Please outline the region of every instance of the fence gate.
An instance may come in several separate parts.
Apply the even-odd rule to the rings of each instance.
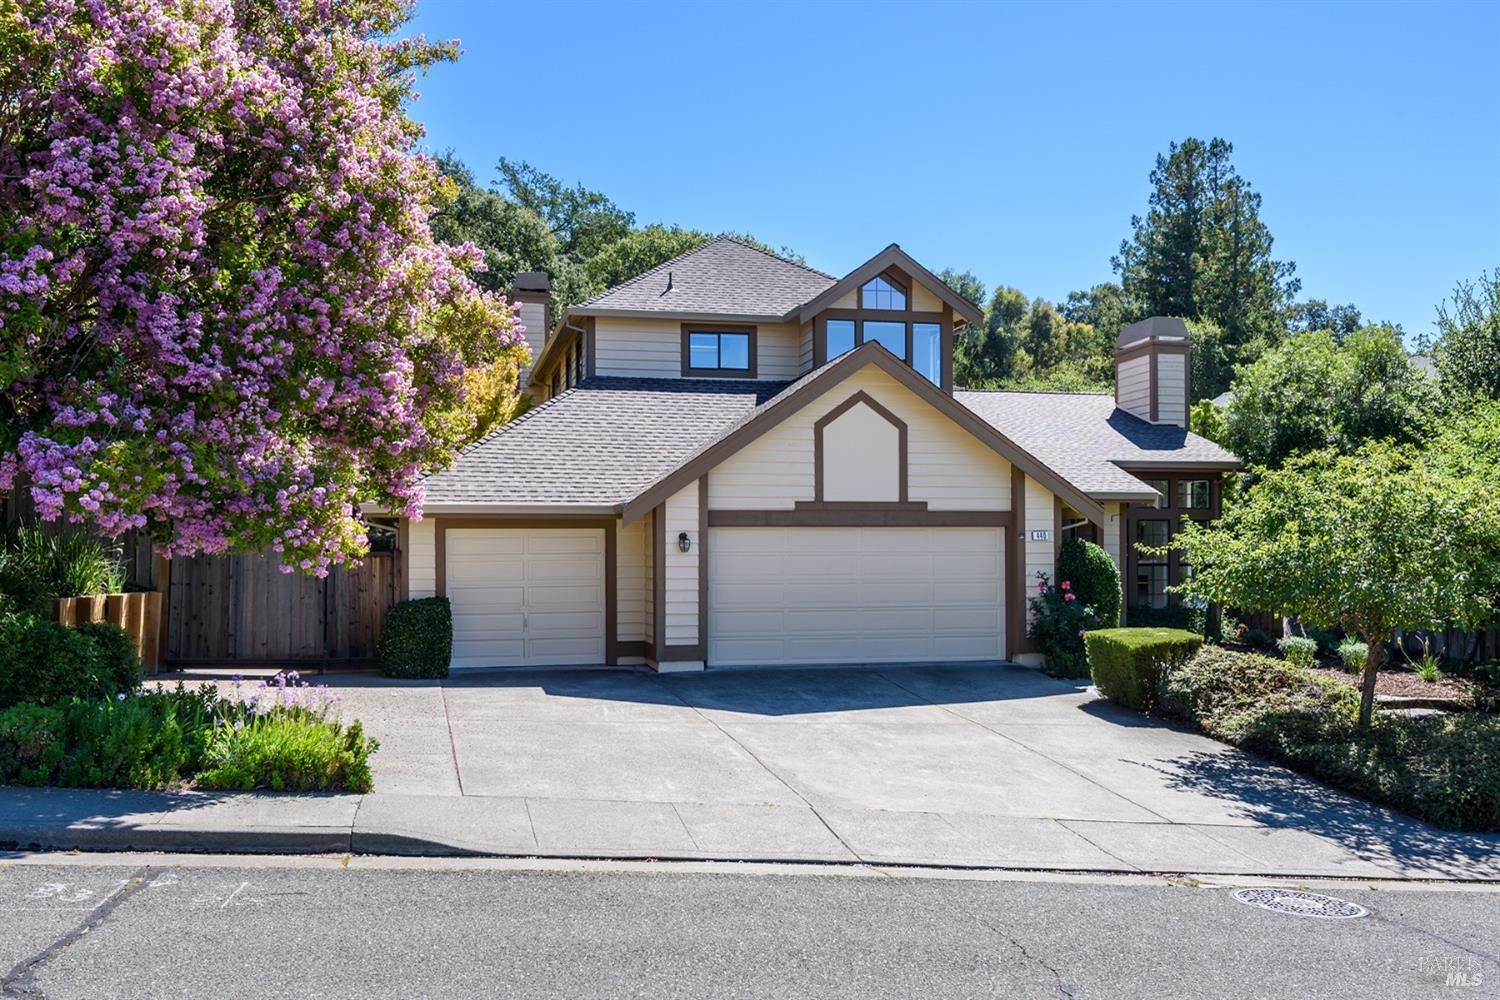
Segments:
[[[398,595],[399,554],[372,551],[357,568],[334,568],[322,580],[300,573],[281,573],[278,560],[268,554],[173,558],[170,569],[167,656],[169,665],[363,665],[374,661],[379,628]]]

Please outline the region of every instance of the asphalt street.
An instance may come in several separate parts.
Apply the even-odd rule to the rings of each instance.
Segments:
[[[953,876],[907,870],[555,864],[531,871],[516,863],[358,859],[274,859],[88,856],[0,859],[0,995],[38,998],[247,997],[1206,997],[1500,997],[1500,893],[1493,887],[1416,887],[1352,881],[1308,885],[1369,910],[1367,916],[1335,920],[1268,911],[1234,899],[1234,880],[1210,883],[1140,877]]]

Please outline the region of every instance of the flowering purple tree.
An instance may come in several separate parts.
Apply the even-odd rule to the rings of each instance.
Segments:
[[[463,405],[464,372],[524,351],[509,303],[480,291],[469,276],[481,259],[473,246],[443,247],[432,239],[427,218],[449,192],[432,161],[413,152],[422,130],[404,112],[417,70],[457,54],[453,46],[389,39],[409,17],[409,0],[27,0],[0,11],[0,399],[0,489],[27,485],[43,518],[91,521],[107,534],[145,528],[168,554],[274,547],[287,565],[316,573],[365,549],[357,505],[368,501],[416,515],[423,501],[418,472],[448,460],[473,424]]]

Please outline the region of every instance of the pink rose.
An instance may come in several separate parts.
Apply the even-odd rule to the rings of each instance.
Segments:
[[[1070,590],[1070,582],[1065,580],[1061,582],[1060,586],[1062,590],[1066,592]]]
[[[1070,601],[1070,602],[1075,600],[1075,595],[1069,593],[1064,595],[1064,601]]]

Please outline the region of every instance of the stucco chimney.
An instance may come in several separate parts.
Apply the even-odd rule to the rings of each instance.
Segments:
[[[1190,392],[1189,333],[1183,320],[1171,317],[1152,317],[1124,328],[1119,335],[1115,354],[1115,400],[1120,408],[1154,424],[1187,427]]]
[[[526,328],[524,336],[531,351],[533,362],[540,354],[548,333],[548,307],[550,300],[550,284],[548,276],[544,271],[521,272],[516,276],[511,296],[512,300],[518,304],[521,324]],[[530,365],[521,371],[518,389],[523,391],[528,385]]]

